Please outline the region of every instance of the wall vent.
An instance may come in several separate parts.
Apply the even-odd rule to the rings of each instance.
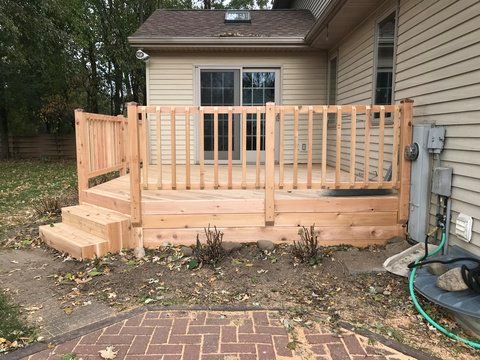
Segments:
[[[471,242],[472,232],[473,218],[464,214],[460,213],[457,218],[456,223],[456,227],[455,232],[458,237],[463,240],[467,242]]]

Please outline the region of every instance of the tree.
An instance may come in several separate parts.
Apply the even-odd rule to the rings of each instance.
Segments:
[[[88,111],[115,114],[122,113],[128,101],[145,102],[145,65],[135,58],[135,49],[128,44],[128,37],[158,8],[195,9],[252,8],[265,8],[269,2],[264,0],[70,0],[0,0],[0,159],[8,157],[8,133],[58,133],[73,131],[73,109],[81,107]]]

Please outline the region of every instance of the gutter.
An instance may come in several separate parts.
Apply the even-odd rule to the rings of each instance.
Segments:
[[[335,16],[343,7],[347,2],[349,0],[331,0],[319,18],[315,23],[313,27],[310,29],[305,38],[305,43],[309,45],[316,39],[320,32],[324,30]]]
[[[183,46],[202,47],[206,45],[218,47],[242,47],[251,48],[260,46],[267,47],[272,47],[279,46],[283,47],[287,46],[296,47],[307,47],[303,37],[260,37],[256,38],[248,37],[227,37],[184,37],[172,38],[150,37],[129,37],[128,40],[133,47],[141,48],[142,47],[155,48]]]

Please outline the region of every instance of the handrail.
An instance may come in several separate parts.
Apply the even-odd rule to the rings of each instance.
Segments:
[[[139,127],[140,160],[143,165],[141,181],[143,189],[265,189],[266,181],[261,177],[268,172],[262,159],[266,159],[260,132],[270,105],[274,113],[274,129],[271,135],[265,134],[265,146],[270,136],[277,137],[275,127],[279,127],[280,138],[274,144],[274,154],[279,153],[272,172],[277,172],[274,184],[275,189],[399,189],[400,185],[398,160],[401,130],[401,109],[404,105],[326,105],[292,106],[272,104],[265,106],[210,106],[206,107],[186,106],[148,106],[132,107]],[[254,159],[254,180],[247,176],[249,167],[246,162],[246,133],[247,119],[256,125]],[[232,156],[234,118],[240,121],[242,137],[240,143],[241,163],[234,163]],[[211,143],[212,154],[210,166],[205,158],[205,127],[208,119],[212,136]],[[148,175],[148,167],[153,160],[158,167],[155,182]],[[221,144],[220,119],[225,122],[225,144]],[[190,136],[196,131],[200,136],[200,147]],[[392,179],[384,179],[389,163],[392,169]],[[293,176],[286,180],[285,167],[291,168]],[[224,145],[225,155],[224,161],[220,157],[220,145]],[[393,116],[391,124],[386,125],[386,113]],[[330,126],[329,114],[333,114],[335,123]],[[314,171],[315,164],[321,164],[321,172]],[[378,125],[371,125],[374,116],[378,118]],[[232,171],[237,167],[241,167],[241,175]],[[384,139],[387,126],[389,130],[388,141]],[[198,152],[197,162],[190,155]],[[329,172],[327,165],[334,168],[333,174]],[[372,138],[376,139],[375,147],[372,147]],[[152,128],[158,136],[152,137]],[[191,168],[196,162],[200,168]],[[226,177],[220,173],[226,169]],[[156,159],[149,158],[156,153]],[[348,146],[349,154],[344,153]],[[299,151],[302,142],[304,148]],[[332,145],[334,149],[332,158]]]
[[[122,115],[116,116],[103,115],[85,112],[81,109],[76,109],[75,114],[76,142],[78,183],[79,199],[81,203],[84,199],[84,190],[88,189],[88,185],[89,179],[115,171],[119,171],[121,176],[126,173],[127,166],[125,145],[126,143],[126,120]]]

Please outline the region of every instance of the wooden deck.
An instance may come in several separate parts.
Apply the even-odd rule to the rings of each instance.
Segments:
[[[400,105],[302,106],[283,106],[270,103],[262,107],[141,107],[131,103],[128,108],[128,118],[76,112],[77,161],[80,206],[61,209],[63,223],[40,227],[40,236],[49,244],[78,258],[90,258],[125,248],[157,248],[167,241],[176,244],[192,244],[207,225],[215,226],[224,232],[224,241],[251,242],[261,239],[290,243],[298,239],[298,227],[315,225],[321,246],[347,244],[361,247],[384,243],[390,238],[405,234],[408,211],[410,164],[403,158],[401,150],[411,141],[411,101]],[[261,155],[258,133],[254,165],[246,162],[246,141],[241,142],[241,164],[232,159],[232,116],[241,116],[243,133],[245,138],[247,114],[256,114],[258,130],[263,113],[265,120],[265,149]],[[214,115],[214,134],[218,134],[218,119],[220,114],[228,115],[228,161],[220,161],[218,140],[214,141],[213,162],[206,161],[202,138],[205,114]],[[386,113],[393,114],[392,134],[393,148],[390,158],[391,178],[383,179],[387,164],[383,139],[379,143],[375,156],[370,151],[370,123],[374,115],[379,119],[379,135],[383,134]],[[334,147],[336,151],[333,168],[327,165],[327,135],[328,113],[336,116]],[[88,186],[89,179],[113,171],[120,171],[120,177],[92,188]],[[356,162],[358,115],[363,117],[363,162]],[[352,150],[349,166],[342,168],[340,154],[342,141],[348,141]],[[299,127],[308,128],[308,144],[305,155],[299,152]],[[195,124],[200,128],[200,142],[198,148],[191,143],[191,127]],[[293,125],[293,147],[285,144],[287,118]],[[152,148],[150,121],[154,117],[156,134],[162,134]],[[349,117],[352,131],[346,136],[341,133],[345,114]],[[313,137],[314,114],[321,117],[322,130]],[[275,140],[276,119],[278,119],[279,141]],[[156,151],[156,159],[152,159],[152,151]]]
[[[260,239],[267,239],[277,242],[291,242],[298,239],[298,230],[300,226],[308,226],[315,224],[318,231],[320,242],[324,245],[348,244],[362,247],[374,244],[380,244],[392,237],[400,235],[405,231],[401,225],[397,225],[398,207],[398,195],[394,193],[389,195],[378,196],[332,196],[330,190],[275,190],[275,216],[274,223],[265,227],[265,189],[225,190],[168,190],[148,189],[142,191],[141,207],[144,246],[148,248],[159,247],[165,240],[173,243],[192,244],[195,240],[197,233],[203,234],[203,227],[215,225],[225,233],[225,241],[251,242]],[[120,212],[128,215],[130,211],[130,177],[127,175],[89,189],[85,191],[85,202]],[[148,171],[154,180],[157,176],[155,172],[156,168],[151,166]],[[219,178],[226,183],[226,171],[218,171],[225,176]],[[291,177],[291,168],[287,168],[286,177]],[[330,174],[334,174],[334,168],[328,168]],[[314,174],[319,170],[314,167]]]

